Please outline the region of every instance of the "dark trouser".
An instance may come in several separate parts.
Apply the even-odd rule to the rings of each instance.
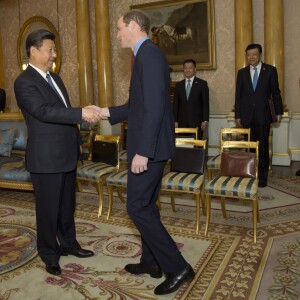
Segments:
[[[158,265],[162,268],[163,272],[168,272],[172,273],[182,271],[187,265],[187,263],[182,256],[175,243],[160,220],[160,214],[156,203],[160,189],[162,176],[166,161],[161,162],[148,163],[148,169],[146,172],[139,174],[135,174],[130,171],[131,166],[129,166],[128,178],[127,201],[127,209],[129,214],[141,235],[142,245],[142,251],[141,262],[149,266],[153,266]]]
[[[268,174],[269,170],[269,140],[270,124],[265,125],[259,124],[257,122],[253,120],[249,125],[244,125],[243,127],[252,129],[251,130],[251,141],[259,141],[259,168],[258,172],[259,182],[262,183],[267,183]]]
[[[62,248],[67,249],[75,249],[79,247],[79,245],[76,240],[75,221],[74,223],[75,201],[76,173],[75,170],[71,172],[51,174],[38,173],[31,173],[31,177],[34,189],[36,200],[36,212],[37,234],[37,249],[40,256],[46,264],[58,263]]]

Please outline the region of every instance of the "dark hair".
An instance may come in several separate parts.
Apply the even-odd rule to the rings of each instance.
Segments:
[[[32,32],[27,36],[26,43],[26,52],[28,57],[30,57],[30,48],[33,46],[37,48],[40,48],[43,44],[43,40],[48,39],[53,40],[54,42],[55,36],[52,32],[51,32],[45,29],[40,29]]]
[[[129,12],[128,12],[123,15],[123,21],[126,25],[127,27],[130,22],[131,21],[135,21],[140,27],[142,32],[146,32],[148,35],[150,26],[150,22],[149,18],[140,11],[136,10],[134,10]]]
[[[195,66],[193,67],[196,67],[196,61],[192,59],[186,59],[183,64],[183,65],[187,63],[191,63]]]
[[[247,52],[249,50],[254,49],[258,49],[260,54],[261,52],[262,54],[262,46],[260,44],[256,44],[252,43],[254,44],[250,44],[246,47],[245,52]]]

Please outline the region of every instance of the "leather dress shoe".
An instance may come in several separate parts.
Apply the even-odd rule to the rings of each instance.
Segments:
[[[62,272],[60,267],[58,263],[56,264],[46,264],[46,271],[51,274],[57,276],[61,274]]]
[[[183,271],[175,273],[166,273],[166,280],[159,285],[155,288],[154,293],[157,295],[162,295],[172,293],[176,291],[182,284],[191,280],[195,277],[195,274],[193,269],[189,264]]]
[[[89,257],[94,256],[94,252],[93,251],[80,248],[79,249],[73,250],[62,250],[61,256],[65,256],[72,255],[81,258],[85,258]]]
[[[153,278],[161,278],[162,276],[162,271],[160,267],[158,266],[147,266],[141,263],[137,263],[139,264],[127,264],[124,269],[128,272],[132,274],[148,274]]]

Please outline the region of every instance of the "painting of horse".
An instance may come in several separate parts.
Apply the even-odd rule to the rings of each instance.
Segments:
[[[216,68],[215,57],[215,43],[214,20],[214,5],[213,0],[195,0],[169,1],[163,1],[131,6],[131,9],[139,9],[150,18],[150,36],[153,42],[164,51],[168,61],[173,70],[178,70],[182,68],[183,61],[188,58],[194,59],[197,63],[197,69],[212,69]]]

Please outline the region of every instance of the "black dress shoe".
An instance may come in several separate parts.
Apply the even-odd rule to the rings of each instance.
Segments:
[[[172,293],[176,291],[182,284],[191,280],[195,277],[195,275],[194,271],[190,265],[188,265],[183,271],[176,273],[166,273],[166,280],[159,285],[155,288],[154,293],[157,295],[162,295]]]
[[[161,278],[162,276],[162,271],[160,267],[158,266],[145,266],[144,264],[140,263],[136,264],[130,264],[126,265],[124,269],[128,272],[132,274],[151,274],[149,275],[153,278]]]
[[[93,251],[80,248],[79,249],[73,250],[63,250],[61,254],[61,256],[65,256],[72,255],[81,258],[85,258],[89,257],[94,256],[94,252]]]
[[[61,274],[62,272],[60,267],[58,263],[56,264],[46,264],[46,271],[51,274],[57,276]]]

